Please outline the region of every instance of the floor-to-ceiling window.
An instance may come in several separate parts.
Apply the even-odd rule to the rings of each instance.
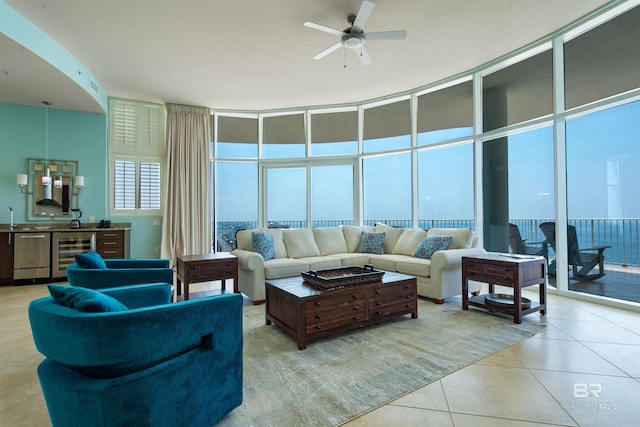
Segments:
[[[272,223],[290,226],[326,226],[340,223],[371,224],[381,221],[394,225],[429,227],[440,226],[467,226],[476,229],[487,250],[534,252],[544,246],[551,273],[561,264],[564,269],[568,255],[566,233],[558,233],[552,244],[540,226],[546,224],[576,225],[579,246],[610,245],[605,251],[605,268],[639,269],[640,230],[636,228],[634,173],[638,130],[640,87],[640,7],[629,9],[630,3],[616,2],[603,8],[594,21],[585,20],[472,71],[404,93],[342,106],[304,108],[297,111],[254,112],[237,114],[217,112],[216,191],[217,228],[228,218],[245,218],[245,210],[260,227]],[[562,292],[576,287],[570,270],[549,279]],[[513,224],[527,249],[511,247]],[[251,136],[225,136],[225,129],[235,128]]]

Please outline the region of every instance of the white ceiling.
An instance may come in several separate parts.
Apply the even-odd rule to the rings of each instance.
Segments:
[[[336,36],[304,27],[304,21],[311,21],[341,30],[349,26],[345,17],[358,11],[361,0],[4,0],[7,4],[59,43],[95,75],[109,96],[154,102],[200,105],[218,109],[265,110],[360,102],[412,89],[469,70],[545,36],[607,3],[603,0],[375,0],[376,6],[364,29],[368,32],[407,29],[406,41],[368,41],[365,45],[373,60],[372,64],[363,67],[354,52],[341,49],[320,60],[312,60],[313,56],[338,41]],[[39,105],[41,100],[51,100],[56,108],[96,112],[96,103],[82,89],[75,87],[57,70],[0,33],[0,102]]]

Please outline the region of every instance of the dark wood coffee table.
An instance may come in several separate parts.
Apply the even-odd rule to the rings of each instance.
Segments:
[[[321,337],[363,327],[392,318],[408,314],[414,319],[418,317],[417,297],[417,281],[415,277],[386,271],[382,280],[350,286],[334,290],[321,290],[306,283],[301,276],[288,278],[270,280],[266,281],[266,324],[270,326],[273,322],[298,341],[298,347],[301,351],[306,348],[307,341]]]

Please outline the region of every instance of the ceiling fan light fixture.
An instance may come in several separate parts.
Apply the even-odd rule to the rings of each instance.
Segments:
[[[364,40],[363,33],[350,33],[342,36],[342,46],[349,49],[357,49],[364,45]]]

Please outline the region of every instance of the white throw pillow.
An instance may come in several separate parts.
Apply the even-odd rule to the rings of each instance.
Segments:
[[[401,227],[392,227],[382,223],[376,223],[375,228],[375,232],[385,232],[384,249],[384,253],[390,254],[395,252],[393,251],[399,239],[404,232],[405,228]]]
[[[458,249],[467,248],[471,247],[472,237],[473,239],[473,233],[471,229],[467,228],[432,228],[428,230],[428,236],[449,236],[453,238],[451,243],[447,249]]]
[[[342,230],[338,227],[330,227],[326,228],[313,228],[312,231],[321,256],[340,253],[344,253],[348,252],[347,244]]]
[[[406,255],[413,256],[419,243],[421,242],[423,238],[427,236],[427,231],[417,228],[415,229],[405,229],[400,237],[397,242],[393,250],[392,254],[402,255]]]
[[[300,258],[316,256],[320,256],[320,252],[318,247],[315,242],[313,233],[311,229],[306,228],[302,229],[283,229],[282,232],[283,239],[287,252],[289,258]]]

